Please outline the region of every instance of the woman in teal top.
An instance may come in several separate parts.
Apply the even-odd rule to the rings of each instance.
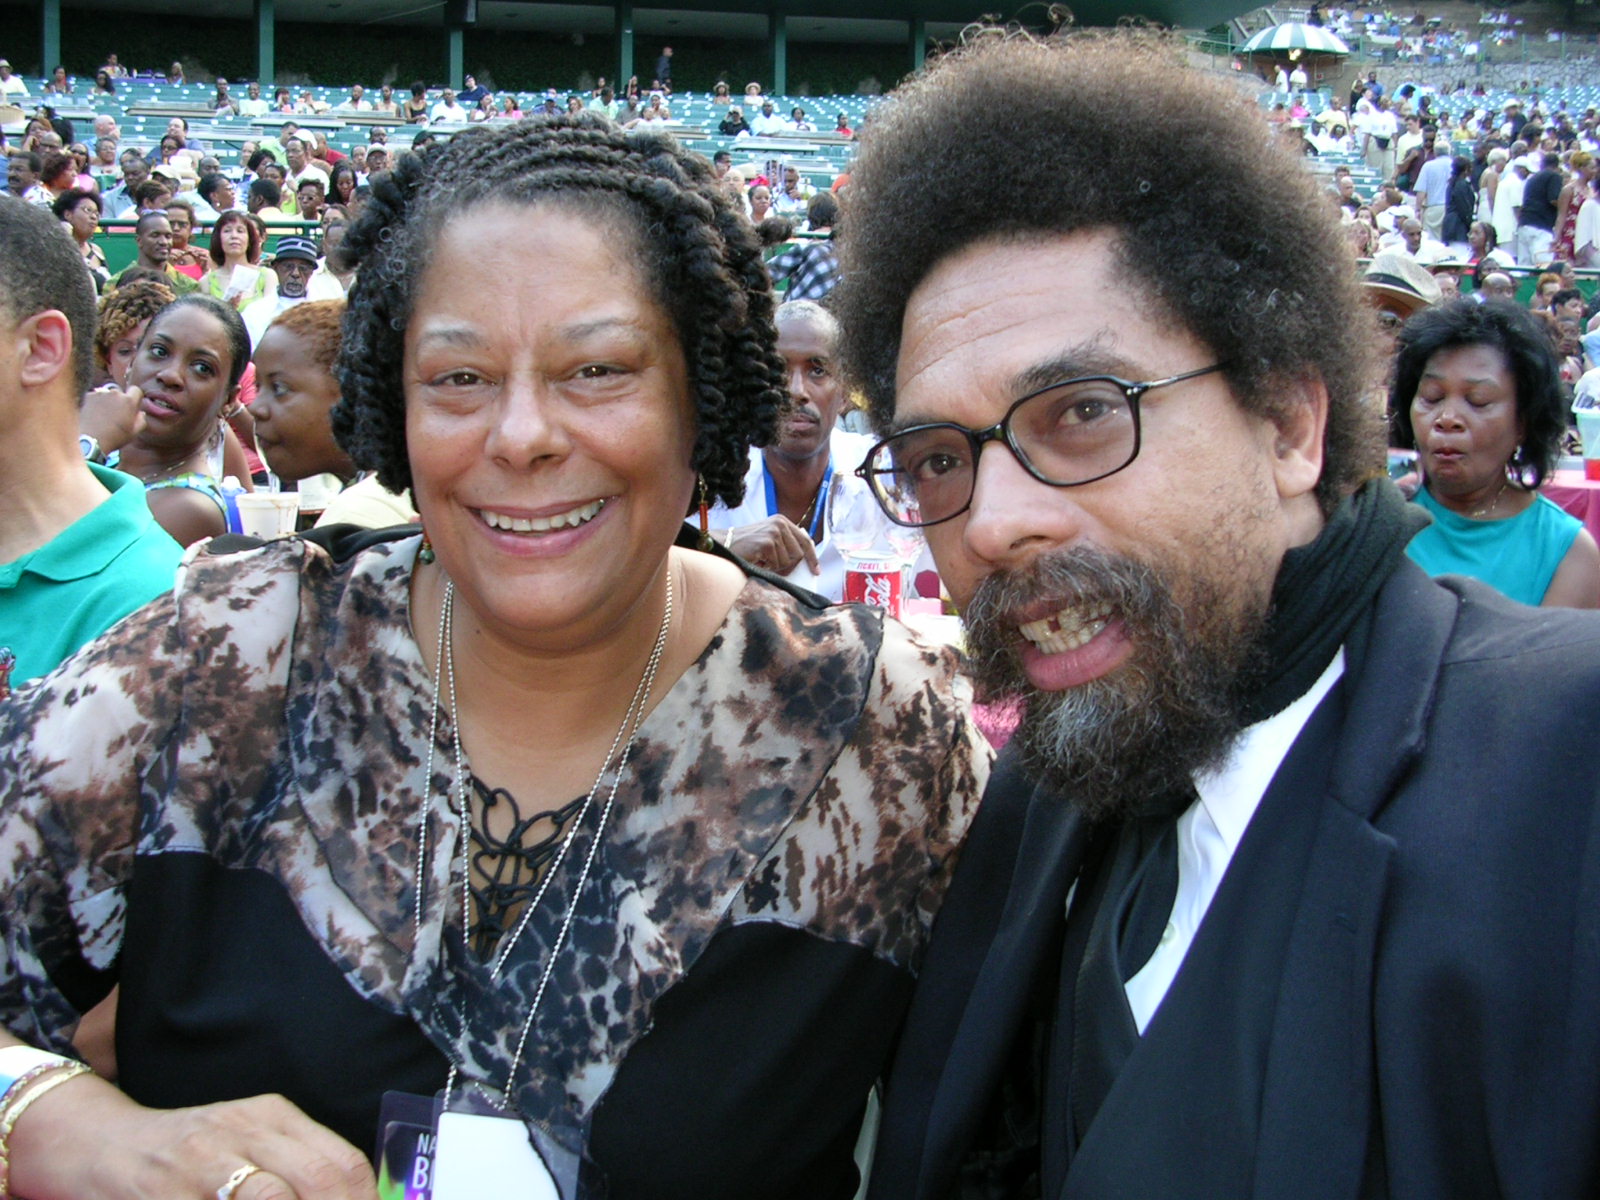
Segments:
[[[1600,547],[1578,521],[1536,492],[1554,465],[1565,424],[1557,361],[1550,340],[1530,314],[1511,302],[1462,299],[1419,312],[1402,329],[1390,398],[1391,434],[1396,445],[1417,448],[1423,483],[1415,499],[1434,519],[1410,544],[1406,553],[1432,575],[1459,574],[1476,578],[1524,604],[1600,607]]]
[[[160,310],[151,319],[127,372],[128,386],[140,390],[144,422],[132,441],[122,448],[117,467],[144,482],[147,502],[158,523],[182,546],[226,532],[224,504],[210,465],[210,452],[225,406],[235,398],[252,349],[240,314],[228,304],[202,293],[183,297]]]

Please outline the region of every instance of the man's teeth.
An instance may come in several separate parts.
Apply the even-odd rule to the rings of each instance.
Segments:
[[[1102,605],[1085,613],[1072,608],[1064,609],[1049,617],[1020,625],[1019,632],[1043,652],[1053,654],[1075,649],[1087,643],[1104,629],[1110,617],[1110,606]]]
[[[498,530],[526,533],[542,533],[581,525],[594,518],[604,506],[605,500],[598,500],[559,514],[544,518],[522,518],[505,515],[486,510],[480,510],[485,523]]]

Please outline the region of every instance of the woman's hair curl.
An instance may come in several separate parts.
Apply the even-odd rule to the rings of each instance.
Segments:
[[[140,324],[149,320],[175,300],[175,293],[167,283],[153,279],[133,279],[125,282],[107,293],[101,302],[93,346],[94,361],[101,371],[109,371],[109,355],[112,347]]]

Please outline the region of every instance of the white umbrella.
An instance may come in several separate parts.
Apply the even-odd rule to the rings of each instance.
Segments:
[[[1308,53],[1347,54],[1351,51],[1344,41],[1326,28],[1298,22],[1286,22],[1258,32],[1243,45],[1242,51],[1247,53],[1298,50]]]

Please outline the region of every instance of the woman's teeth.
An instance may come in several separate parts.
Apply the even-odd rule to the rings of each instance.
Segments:
[[[480,510],[483,521],[493,528],[504,531],[524,533],[541,533],[579,526],[594,518],[604,506],[605,500],[598,500],[550,517],[536,518],[513,517],[486,510]]]
[[[1104,629],[1110,617],[1110,607],[1101,605],[1084,613],[1072,608],[1063,609],[1052,616],[1020,625],[1019,632],[1043,652],[1053,654],[1075,649],[1087,643]]]

